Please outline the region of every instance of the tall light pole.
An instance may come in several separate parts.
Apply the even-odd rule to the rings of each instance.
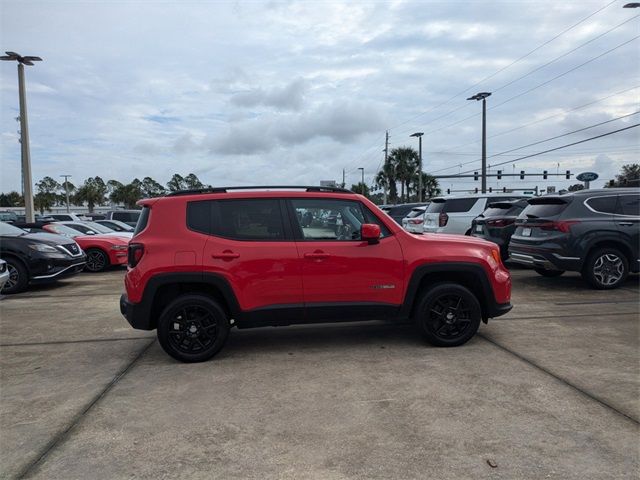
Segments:
[[[68,213],[70,212],[69,201],[69,199],[68,178],[72,176],[73,175],[60,175],[61,178],[62,176],[65,180],[64,185],[66,197],[66,212]]]
[[[358,170],[361,170],[362,177],[361,184],[361,194],[363,195],[365,194],[365,190],[364,185],[365,187],[364,180],[364,169],[363,167],[359,167]]]
[[[19,96],[21,139],[21,151],[23,184],[25,208],[25,218],[26,222],[34,222],[34,213],[32,181],[29,142],[26,97],[24,70],[24,64],[33,66],[33,61],[41,61],[42,59],[36,56],[21,56],[14,52],[5,52],[7,56],[0,56],[0,60],[18,62]]]
[[[467,99],[468,100],[475,100],[477,101],[482,100],[482,170],[481,184],[482,194],[486,193],[486,183],[487,178],[486,165],[486,98],[492,94],[489,92],[481,92]]]
[[[423,132],[416,132],[409,136],[412,137],[417,137],[419,140],[419,154],[418,177],[418,202],[422,202],[422,191],[423,187],[422,176],[423,167],[422,158],[422,140]]]

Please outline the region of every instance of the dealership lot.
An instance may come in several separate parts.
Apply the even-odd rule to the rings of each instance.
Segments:
[[[0,405],[0,477],[61,478],[156,478],[160,477],[227,478],[636,478],[639,467],[638,437],[640,372],[638,276],[631,276],[623,287],[612,291],[589,290],[577,274],[545,279],[528,270],[514,269],[513,311],[480,327],[479,335],[462,348],[440,349],[425,345],[410,327],[376,323],[233,330],[227,346],[214,360],[200,364],[181,364],[168,357],[158,346],[154,333],[132,330],[117,309],[124,271],[80,275],[68,280],[0,300]]]

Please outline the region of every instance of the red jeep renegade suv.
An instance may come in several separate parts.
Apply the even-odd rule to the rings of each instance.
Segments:
[[[143,209],[128,250],[129,268],[125,278],[126,294],[121,297],[120,310],[134,328],[157,331],[159,342],[168,355],[185,362],[205,361],[222,349],[232,325],[241,328],[327,322],[381,319],[400,321],[412,319],[429,342],[440,347],[465,344],[477,331],[480,322],[509,312],[511,281],[495,244],[470,237],[408,233],[366,198],[344,189],[319,187],[229,187],[177,192],[167,196],[139,201]]]

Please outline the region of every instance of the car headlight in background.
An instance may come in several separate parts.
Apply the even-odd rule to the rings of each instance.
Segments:
[[[120,251],[125,251],[129,248],[128,247],[127,245],[113,245],[112,247],[111,245],[111,250]]]
[[[28,247],[36,251],[43,253],[61,253],[54,247],[49,245],[43,244],[29,244]]]

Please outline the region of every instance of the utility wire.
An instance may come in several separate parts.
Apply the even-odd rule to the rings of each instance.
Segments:
[[[441,103],[405,121],[390,128],[390,129],[394,129],[406,124],[450,102],[459,96],[464,94],[488,80],[492,78],[521,61],[568,32],[616,2],[618,0],[613,0],[559,33],[547,41],[541,44],[522,56],[488,76],[468,87]]]
[[[638,114],[640,111],[635,111],[635,112],[621,116],[588,126],[538,141],[522,146],[511,149],[495,154],[489,156],[486,158],[492,158],[497,156],[507,154],[519,150],[551,141],[560,138],[584,131],[593,128],[603,125]],[[481,159],[476,159],[471,161],[466,162],[450,167],[443,168],[430,173],[436,173],[453,168],[456,168],[481,161]]]
[[[611,135],[634,128],[640,126],[640,122],[627,127],[622,128],[602,134],[592,137],[557,147],[510,160],[491,165],[492,168],[499,166],[508,164],[523,160],[548,153],[566,148],[591,141]],[[457,175],[461,175],[475,172],[472,170],[469,171],[461,172]]]

